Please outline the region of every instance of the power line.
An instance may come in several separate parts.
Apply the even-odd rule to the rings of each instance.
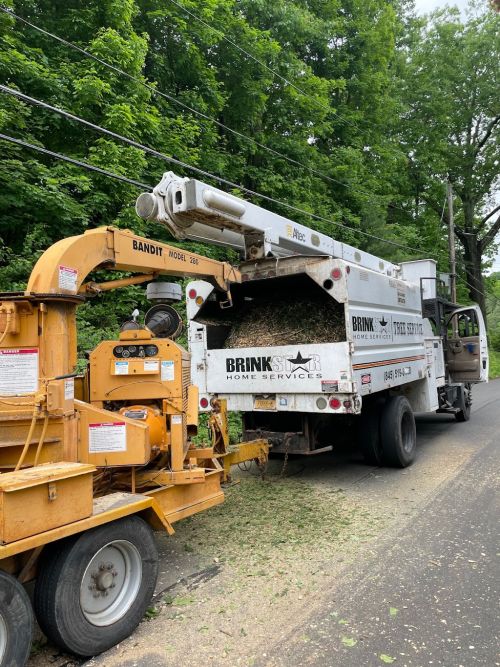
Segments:
[[[7,8],[0,6],[0,10],[44,35],[53,39],[95,61],[107,68],[143,86],[155,95],[162,97],[188,111],[202,118],[211,122],[237,136],[250,142],[274,155],[306,170],[342,187],[367,197],[369,201],[379,203],[372,194],[339,180],[263,144],[253,138],[233,129],[214,118],[182,102],[175,97],[160,90],[114,65],[69,41],[36,25]],[[409,216],[408,210],[391,203],[391,209],[399,210]],[[384,197],[384,195],[375,195],[375,197]]]
[[[343,122],[356,127],[356,124],[349,120],[338,114],[318,100],[310,97],[310,95],[288,79],[273,69],[264,62],[244,49],[229,38],[220,30],[207,22],[189,10],[184,6],[175,0],[170,0],[170,2],[209,29],[217,33],[222,39],[230,44],[239,51],[250,58],[278,78],[291,87],[297,92],[311,100],[319,106],[331,113]]]
[[[479,294],[485,299],[493,299],[495,302],[500,303],[500,298],[494,294],[490,293],[484,293],[477,287],[468,282],[464,277],[459,274],[457,274],[458,279],[465,285]],[[465,267],[460,267],[463,268]]]
[[[291,87],[297,92],[336,117],[342,122],[357,128],[358,124],[333,111],[331,108],[313,97],[291,81],[269,66],[264,62],[244,49],[239,45],[225,35],[223,31],[210,24],[180,3],[175,0],[170,0],[170,2],[209,29],[215,32],[225,41],[242,53],[260,65],[275,76]],[[400,155],[405,155],[403,151],[388,146],[389,150]]]
[[[314,219],[328,223],[381,242],[413,252],[424,253],[422,249],[415,248],[354,228],[349,227],[344,224],[318,215],[269,196],[252,190],[243,186],[177,159],[166,155],[149,147],[70,113],[24,94],[19,91],[0,85],[0,90],[5,93],[14,95],[23,100],[35,104],[67,118],[80,123],[94,130],[121,141],[140,150],[144,151],[168,162],[176,164],[184,168],[245,192],[250,195],[270,202],[308,216]],[[145,189],[151,189],[151,186],[144,186]],[[49,154],[48,149],[42,149]],[[72,161],[69,157],[66,161]]]
[[[209,172],[197,167],[193,166],[174,157],[168,156],[145,145],[93,123],[71,113],[42,101],[31,97],[19,91],[0,84],[0,91],[17,97],[22,100],[51,111],[88,127],[94,130],[111,137],[150,154],[156,157],[190,170],[199,174],[216,180],[230,186],[245,189],[241,186],[221,177],[213,175]]]
[[[75,159],[70,157],[44,148],[14,137],[0,133],[0,139],[21,146],[69,163],[126,183],[142,189],[151,189],[151,186],[143,183],[106,170],[86,162]]]

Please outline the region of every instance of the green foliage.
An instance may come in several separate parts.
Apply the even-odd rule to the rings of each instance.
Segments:
[[[404,122],[400,126],[401,140],[408,148],[410,163],[408,184],[415,212],[434,227],[440,236],[438,246],[443,254],[447,234],[438,221],[448,222],[448,211],[443,209],[445,180],[449,179],[453,185],[456,231],[458,242],[459,277],[469,284],[468,289],[471,298],[479,303],[486,313],[482,281],[482,259],[488,259],[500,227],[500,217],[496,212],[495,193],[499,187],[498,167],[500,156],[500,117],[499,78],[500,42],[498,38],[500,16],[486,8],[484,3],[470,0],[468,20],[464,22],[457,8],[447,8],[437,11],[429,17],[410,22],[400,71],[403,100],[405,104]]]
[[[446,237],[440,222],[443,174],[453,173],[459,197],[468,183],[459,146],[453,144],[454,133],[463,133],[468,118],[489,118],[498,106],[497,54],[493,33],[499,26],[493,12],[482,12],[465,27],[452,12],[438,15],[429,23],[413,19],[404,0],[239,0],[181,0],[180,5],[202,18],[202,23],[174,3],[161,0],[8,0],[15,12],[125,71],[131,79],[1,13],[0,18],[0,77],[6,84],[186,162],[343,225],[339,227],[264,201],[254,201],[342,240],[397,262],[412,257],[408,252],[355,233],[360,230],[437,254],[446,270]],[[0,168],[0,289],[23,289],[35,260],[53,241],[101,225],[118,225],[162,241],[172,241],[165,227],[141,221],[133,211],[136,188],[2,141]],[[0,94],[0,131],[146,183],[155,184],[171,164],[4,93]],[[94,299],[79,310],[81,354],[104,336],[116,335],[120,323],[136,305],[144,311],[144,289],[135,287]],[[493,174],[491,164],[498,156],[493,131],[472,171],[475,215],[489,204]],[[221,259],[237,260],[230,250],[187,242],[184,247]],[[189,112],[185,106],[200,111],[203,117]],[[469,108],[474,93],[477,106]],[[152,92],[161,89],[169,98]]]
[[[500,377],[500,273],[497,272],[490,275],[485,282],[487,292],[486,301],[488,312],[488,321],[489,325],[488,330],[489,354],[489,375],[491,379]]]
[[[490,349],[489,356],[489,375],[490,379],[499,378],[500,376],[500,352],[494,349]]]

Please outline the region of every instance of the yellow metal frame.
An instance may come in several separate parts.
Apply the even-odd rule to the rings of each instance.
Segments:
[[[206,278],[225,294],[225,301],[231,303],[230,284],[242,280],[239,272],[230,265],[176,247],[142,238],[127,230],[103,227],[57,242],[43,254],[34,267],[25,292],[0,295],[0,349],[37,348],[39,358],[39,389],[30,396],[0,396],[0,467],[3,471],[32,469],[34,465],[54,461],[69,467],[84,461],[102,470],[115,466],[130,466],[125,486],[133,492],[112,492],[92,500],[92,484],[89,488],[89,516],[41,532],[0,546],[0,568],[17,573],[26,582],[36,571],[36,561],[45,545],[133,514],[140,514],[156,529],[173,533],[174,522],[223,502],[224,496],[220,483],[228,477],[230,465],[250,459],[264,460],[267,449],[266,442],[245,443],[234,449],[229,449],[225,402],[215,402],[210,424],[213,447],[188,450],[187,433],[198,425],[198,390],[181,377],[174,391],[161,396],[161,413],[165,415],[169,431],[159,446],[159,461],[155,469],[143,470],[137,467],[150,461],[149,427],[143,423],[103,409],[103,398],[94,401],[88,396],[89,386],[88,378],[78,383],[77,400],[67,388],[67,382],[72,382],[76,359],[76,307],[87,295],[151,280],[160,275],[171,275]],[[124,460],[123,455],[114,452],[104,457],[88,453],[86,424],[90,422],[126,422],[127,447],[139,459]],[[141,274],[104,283],[84,282],[91,271],[98,267]],[[188,360],[183,351],[171,341],[171,358],[183,369]],[[56,498],[56,485],[49,477],[42,481],[44,497]],[[121,335],[134,341],[150,332],[130,331]],[[112,350],[114,342],[103,342],[104,349]],[[136,494],[137,486],[149,489]],[[12,475],[19,474],[6,472],[0,479]],[[109,376],[109,355],[106,370]]]

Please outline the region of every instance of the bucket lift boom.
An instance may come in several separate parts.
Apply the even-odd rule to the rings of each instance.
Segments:
[[[397,275],[398,267],[391,263],[275,213],[195,179],[179,177],[172,172],[166,172],[151,193],[143,193],[137,198],[136,211],[141,218],[165,223],[176,239],[190,239],[234,247],[244,251],[245,260],[255,260],[270,256],[283,257],[297,254],[328,256],[345,260],[383,274],[393,276]]]

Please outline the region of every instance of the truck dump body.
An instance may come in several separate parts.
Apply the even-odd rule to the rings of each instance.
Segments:
[[[219,320],[212,317],[217,305],[208,298],[190,325],[190,346],[193,356],[193,369],[201,394],[216,394],[227,399],[231,410],[303,412],[321,414],[360,413],[363,396],[433,375],[435,381],[445,383],[442,344],[433,334],[428,321],[422,317],[420,285],[386,275],[333,258],[291,257],[279,260],[262,260],[256,265],[241,266],[243,283],[233,287],[233,308],[223,311]],[[438,404],[420,399],[421,409],[435,409]],[[203,282],[190,283],[196,291],[202,290]]]

